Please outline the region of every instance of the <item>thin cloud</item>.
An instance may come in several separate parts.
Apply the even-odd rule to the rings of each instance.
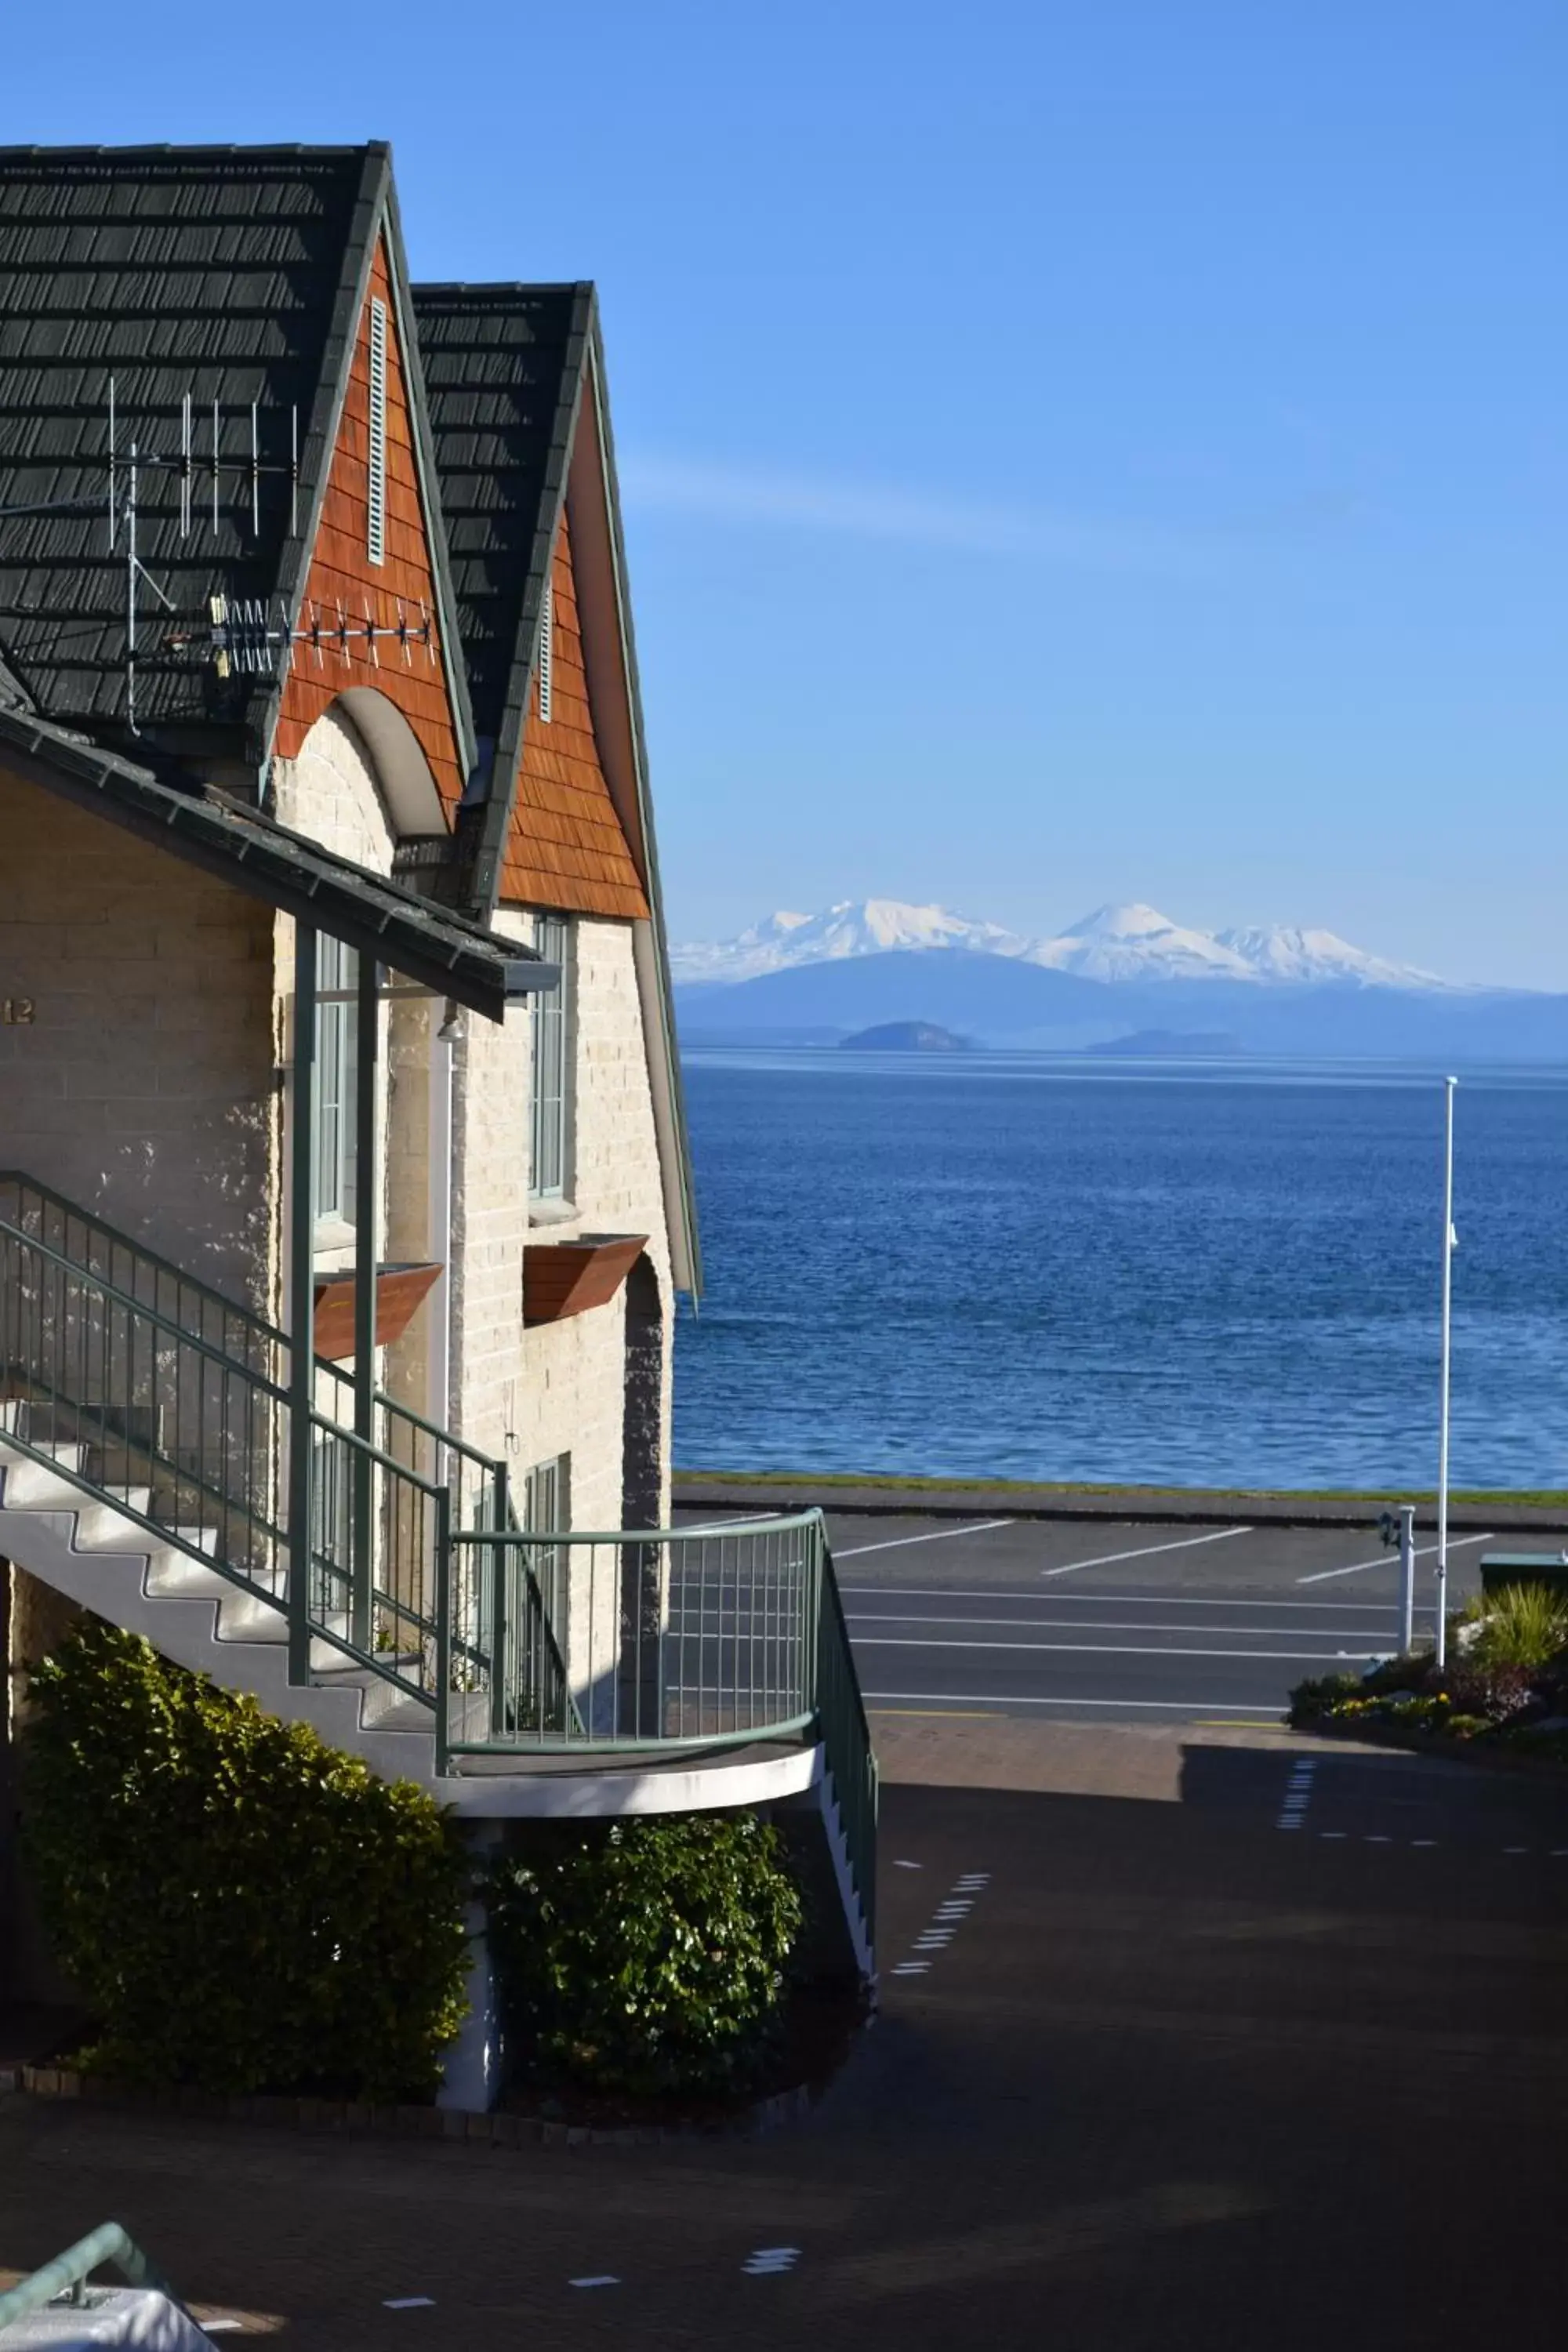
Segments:
[[[765,526],[952,550],[956,552],[1030,560],[1074,569],[1192,578],[1213,570],[1212,550],[1193,540],[1131,525],[940,498],[889,486],[748,470],[645,454],[625,458],[620,471],[627,502],[646,510],[688,515],[727,525]]]

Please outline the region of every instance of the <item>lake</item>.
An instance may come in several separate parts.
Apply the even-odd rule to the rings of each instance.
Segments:
[[[1436,1484],[1444,1098],[1440,1074],[1368,1066],[1139,1066],[1041,1055],[907,1056],[709,1052],[683,1057],[708,1286],[700,1317],[683,1316],[677,1343],[676,1460],[679,1465],[1244,1486],[1343,1486],[1387,1494]],[[1451,1475],[1455,1486],[1568,1486],[1568,1071],[1461,1071],[1457,1125]]]

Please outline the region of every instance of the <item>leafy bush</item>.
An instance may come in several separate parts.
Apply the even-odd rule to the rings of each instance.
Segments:
[[[1432,1663],[1430,1649],[1419,1648],[1384,1659],[1362,1676],[1360,1687],[1364,1695],[1384,1695],[1422,1690],[1426,1686]]]
[[[43,1915],[103,2032],[89,2063],[131,2081],[237,2095],[259,2090],[331,2093],[384,2101],[428,2094],[438,2078],[439,2054],[465,2015],[467,1856],[438,1806],[409,1782],[388,1784],[301,1726],[285,1726],[257,1706],[165,1661],[142,1639],[87,1619],[33,1672],[26,1756],[26,1835]]]
[[[1468,1657],[1444,1672],[1441,1686],[1453,1708],[1463,1715],[1478,1717],[1489,1727],[1512,1722],[1540,1710],[1531,1670],[1526,1665],[1487,1662],[1479,1657],[1479,1643]],[[1434,1667],[1431,1677],[1436,1683],[1437,1672]]]
[[[748,2081],[767,2044],[784,1993],[784,1971],[803,1917],[799,1893],[781,1864],[779,1833],[749,1814],[640,1818],[602,1829],[573,1829],[527,1853],[507,1855],[493,1868],[488,1890],[490,1936],[506,2029],[530,2072],[604,2089],[644,2094],[732,2089]]]
[[[1542,1584],[1510,1585],[1483,1597],[1479,1615],[1479,1629],[1467,1653],[1471,1660],[1487,1665],[1539,1668],[1550,1664],[1568,1645],[1568,1611],[1560,1596]]]
[[[1341,1712],[1347,1704],[1365,1696],[1362,1678],[1354,1675],[1341,1673],[1303,1679],[1290,1693],[1289,1720],[1294,1727],[1302,1727]]]

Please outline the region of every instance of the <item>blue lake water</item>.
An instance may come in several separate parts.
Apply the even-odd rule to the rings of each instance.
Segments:
[[[1436,1481],[1443,1101],[1439,1075],[1367,1066],[1138,1068],[1028,1055],[963,1059],[705,1053],[684,1060],[709,1289],[699,1319],[683,1318],[677,1347],[676,1460],[684,1467],[793,1468],[1209,1485],[1341,1485],[1388,1493]],[[1568,1071],[1463,1073],[1458,1100],[1451,1475],[1456,1486],[1568,1485]]]

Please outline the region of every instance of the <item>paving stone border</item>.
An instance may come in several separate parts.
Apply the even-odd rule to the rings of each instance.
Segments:
[[[131,2089],[111,2080],[64,2067],[26,2063],[0,2069],[0,2091],[111,2107],[137,2113],[187,2116],[198,2120],[240,2122],[330,2136],[405,2140],[462,2141],[500,2147],[542,2147],[570,2149],[589,2146],[644,2147],[715,2137],[753,2137],[793,2123],[806,2115],[816,2102],[807,2084],[770,2095],[729,2117],[710,2123],[590,2126],[499,2111],[470,2112],[416,2105],[384,2105],[316,2098],[271,2095],[225,2096],[187,2089],[157,2092]]]

